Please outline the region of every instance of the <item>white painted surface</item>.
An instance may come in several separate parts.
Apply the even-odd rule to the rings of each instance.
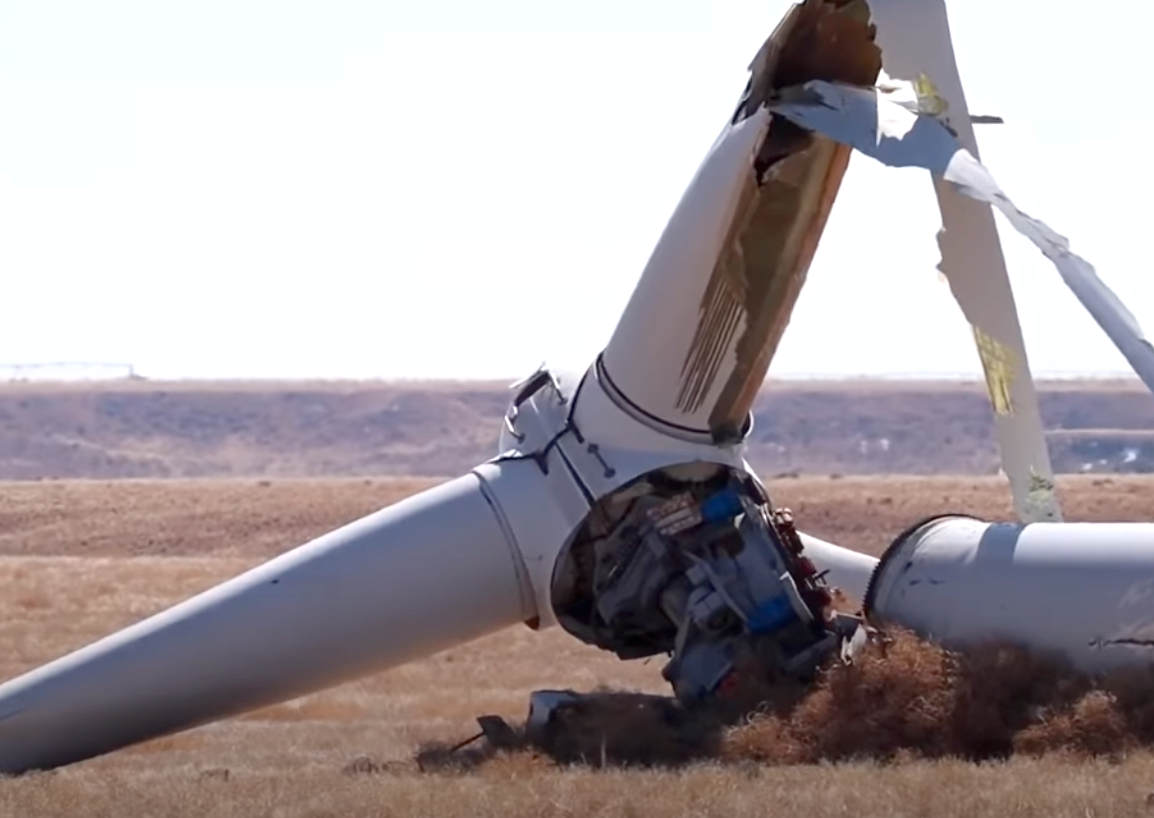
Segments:
[[[1145,664],[1154,660],[1154,523],[1078,523],[998,524],[958,517],[950,517],[929,523],[900,542],[880,568],[866,611],[883,621],[895,622],[946,645],[974,644],[991,639],[1007,639],[1039,650],[1059,652],[1082,669],[1096,671],[1127,664]],[[1133,645],[1126,640],[1149,641],[1149,645]]]
[[[701,306],[717,261],[725,246],[727,235],[738,217],[740,193],[752,176],[754,159],[768,129],[771,117],[764,107],[748,118],[724,129],[704,159],[677,206],[655,248],[603,354],[604,367],[614,386],[629,402],[655,420],[709,439],[709,417],[737,361],[734,345],[724,351],[713,384],[700,406],[690,413],[677,406],[683,370],[701,318]],[[732,340],[740,339],[745,315],[741,312]]]
[[[839,589],[859,603],[864,600],[869,581],[878,563],[877,558],[833,544],[809,535],[798,532],[803,545],[804,556],[808,557],[821,572],[826,572],[825,579],[830,586]]]
[[[933,180],[945,231],[939,236],[943,267],[952,291],[969,323],[997,342],[986,371],[998,381],[1004,377],[1012,405],[1010,413],[996,413],[996,432],[1004,469],[1010,481],[1015,510],[1021,520],[1028,522],[1060,519],[1059,503],[1053,493],[1031,495],[1032,475],[1052,484],[1052,470],[1022,332],[993,211],[988,205],[967,198],[941,179]],[[925,74],[948,105],[947,120],[964,148],[981,160],[953,48],[945,0],[869,0],[885,70],[891,77],[912,81]]]
[[[532,613],[530,591],[521,583],[515,554],[474,474],[468,474],[387,508],[304,545],[170,609],[0,686],[0,773],[59,766],[241,712],[284,701],[460,644],[519,622]]]

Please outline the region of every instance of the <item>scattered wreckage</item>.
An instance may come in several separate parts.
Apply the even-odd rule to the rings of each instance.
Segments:
[[[1046,255],[1149,386],[1154,384],[1154,354],[1133,318],[1062,237],[1015,207],[981,163],[954,59],[943,0],[806,0],[794,6],[754,58],[747,87],[676,207],[607,346],[584,372],[538,371],[517,385],[501,427],[499,454],[468,473],[336,530],[171,608],[0,686],[0,773],[59,767],[319,690],[435,653],[522,622],[535,630],[558,625],[576,638],[627,659],[666,654],[672,706],[692,709],[768,688],[810,684],[825,663],[849,659],[873,626],[897,623],[950,645],[1000,638],[1061,653],[1085,670],[1146,661],[1154,631],[1154,524],[1063,524],[1022,337],[994,222],[994,209]],[[970,325],[984,366],[1018,523],[993,523],[956,516],[918,523],[879,560],[798,533],[789,514],[776,509],[742,455],[753,403],[786,328],[854,150],[888,165],[929,170],[942,215],[942,269]],[[532,698],[529,729],[543,728],[582,697],[569,691],[541,691]],[[495,742],[508,726],[482,722]]]

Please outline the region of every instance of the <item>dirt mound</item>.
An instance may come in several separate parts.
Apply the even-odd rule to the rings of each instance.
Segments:
[[[519,728],[515,740],[461,752],[434,745],[424,748],[418,760],[424,770],[472,769],[500,757],[505,765],[518,755],[527,761],[596,766],[676,766],[703,759],[730,763],[799,764],[862,759],[889,761],[951,757],[979,761],[1052,753],[1118,759],[1134,749],[1154,747],[1154,669],[1124,671],[1093,679],[1070,669],[1060,661],[1007,645],[988,645],[965,652],[947,651],[906,632],[890,632],[884,640],[865,649],[851,665],[836,664],[825,669],[818,684],[803,698],[763,706],[735,723],[714,713],[688,713],[668,700],[633,693],[605,691],[564,712],[546,739],[532,740]]]

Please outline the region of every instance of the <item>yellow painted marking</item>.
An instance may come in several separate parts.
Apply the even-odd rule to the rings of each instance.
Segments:
[[[973,330],[975,340],[984,370],[989,394],[994,411],[999,415],[1009,416],[1014,414],[1011,386],[1015,375],[1016,365],[1013,352],[1007,347],[975,326]]]
[[[943,116],[948,111],[948,103],[940,94],[938,90],[925,73],[919,73],[917,77],[912,84],[918,98],[918,107],[922,113],[937,117]]]

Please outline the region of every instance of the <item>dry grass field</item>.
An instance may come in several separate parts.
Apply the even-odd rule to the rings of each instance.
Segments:
[[[729,736],[717,757],[674,770],[562,768],[544,756],[523,752],[491,758],[474,769],[420,771],[414,757],[423,745],[461,740],[476,732],[474,718],[488,712],[522,720],[530,691],[541,687],[610,688],[665,692],[657,661],[622,663],[555,630],[539,634],[513,629],[357,683],[50,773],[0,781],[0,816],[222,816],[627,816],[970,816],[1105,816],[1147,814],[1147,794],[1154,790],[1154,754],[1122,739],[1116,717],[1095,718],[1093,698],[1080,703],[1062,753],[1020,753],[1009,760],[981,764],[905,753],[894,759],[794,764],[774,747],[798,737],[756,725]],[[7,678],[130,623],[333,527],[431,484],[428,480],[255,480],[0,483],[0,677]],[[778,504],[793,507],[805,531],[875,554],[898,532],[920,517],[951,509],[1004,520],[1010,511],[1001,483],[991,478],[845,478],[771,480],[769,487]],[[1059,481],[1070,519],[1149,520],[1154,478],[1088,475]],[[940,651],[903,641],[895,664],[872,679],[895,718],[930,707],[942,686],[920,689],[908,679],[933,676],[942,666]],[[836,689],[806,717],[845,737],[864,715],[838,719]],[[930,735],[958,730],[958,725],[928,723],[918,728]],[[1106,758],[1086,758],[1086,748],[1111,751]],[[348,765],[366,755],[374,764]]]

